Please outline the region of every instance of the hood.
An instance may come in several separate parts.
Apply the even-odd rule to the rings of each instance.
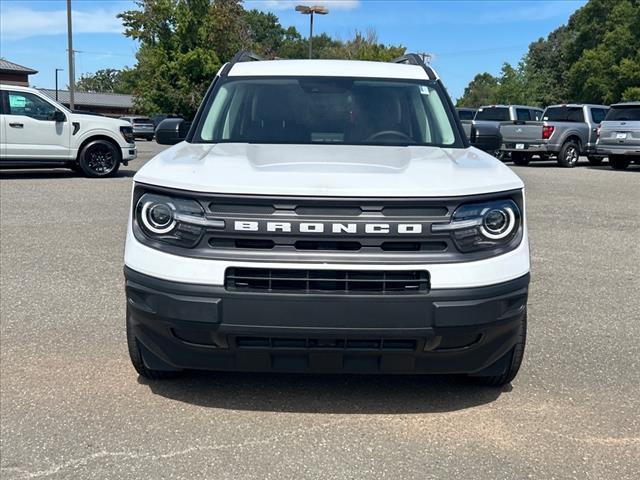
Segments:
[[[103,125],[107,127],[119,129],[119,127],[124,126],[131,126],[131,124],[124,120],[98,115],[93,115],[77,113],[72,113],[73,121],[84,122],[90,122],[96,125]]]
[[[269,195],[384,197],[421,197],[452,196],[487,193],[522,188],[524,183],[507,166],[493,157],[475,148],[451,149],[431,147],[361,146],[329,145],[276,145],[231,143],[223,144],[193,144],[182,142],[162,152],[142,167],[133,179],[137,182],[199,192]]]

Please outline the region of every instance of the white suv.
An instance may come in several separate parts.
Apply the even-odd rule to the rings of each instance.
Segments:
[[[392,63],[321,60],[255,61],[257,56],[241,52],[217,74],[184,141],[157,155],[136,173],[125,251],[128,343],[131,359],[140,376],[162,378],[185,369],[252,371],[470,374],[493,386],[513,380],[521,364],[525,342],[529,263],[523,182],[501,162],[468,143],[447,92],[434,71],[416,55],[407,55]],[[160,124],[155,134],[160,144],[178,136],[182,120],[170,119]],[[484,139],[487,150],[499,149],[500,136]],[[482,132],[472,131],[471,138],[477,142]]]
[[[68,167],[91,177],[102,177],[116,175],[121,163],[125,165],[138,156],[130,123],[121,120],[100,116],[73,113],[62,105],[52,100],[35,89],[11,85],[0,85],[0,168],[15,168]]]

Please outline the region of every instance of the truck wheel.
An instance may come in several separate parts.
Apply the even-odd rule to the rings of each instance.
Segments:
[[[145,363],[142,356],[142,346],[136,338],[131,325],[129,314],[127,309],[126,333],[129,355],[134,368],[139,375],[147,379],[156,380],[174,378],[180,374],[180,370],[159,370],[148,367]]]
[[[517,342],[510,352],[506,354],[507,363],[503,372],[494,375],[484,376],[474,376],[473,380],[483,385],[498,387],[503,386],[511,382],[516,376],[520,368],[523,359],[526,341],[527,319],[526,310],[521,319],[520,329]],[[498,362],[504,361],[505,356],[497,361]]]
[[[106,177],[115,175],[120,168],[121,155],[119,149],[112,143],[106,140],[99,139],[89,142],[82,150],[78,159],[78,163],[83,173],[88,177]]]
[[[603,161],[603,157],[589,156],[587,157],[589,162],[592,166],[597,166],[601,165]]]
[[[616,170],[624,170],[629,166],[630,162],[630,158],[620,155],[609,155],[609,162],[612,168]]]
[[[528,165],[530,162],[531,158],[529,155],[519,152],[512,152],[511,155],[511,159],[515,165],[524,166]]]
[[[571,168],[575,166],[578,162],[580,154],[579,145],[575,142],[571,140],[563,144],[558,155],[558,164],[563,167],[567,168]]]

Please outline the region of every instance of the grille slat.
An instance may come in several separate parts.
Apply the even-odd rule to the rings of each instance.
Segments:
[[[429,272],[420,270],[412,271],[368,271],[334,270],[278,269],[228,268],[225,275],[225,285],[227,290],[236,291],[277,292],[326,293],[346,294],[351,293],[404,294],[427,293],[430,287]]]
[[[357,339],[335,338],[304,338],[246,337],[236,337],[235,341],[237,348],[250,349],[284,349],[307,350],[347,350],[370,351],[390,350],[397,351],[415,351],[418,343],[416,339],[401,339],[370,338]]]

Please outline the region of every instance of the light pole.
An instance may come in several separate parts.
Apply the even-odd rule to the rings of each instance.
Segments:
[[[69,109],[73,110],[75,106],[74,103],[75,75],[74,55],[72,39],[72,17],[71,0],[67,0],[67,26],[68,46],[69,90],[70,101],[69,105]]]
[[[295,7],[295,10],[305,15],[310,15],[310,23],[309,46],[309,58],[312,59],[312,49],[313,27],[313,18],[314,14],[326,15],[330,12],[326,7],[320,6],[309,6],[299,5]]]
[[[55,100],[58,101],[58,73],[59,71],[63,71],[64,70],[60,68],[56,68],[55,71]]]

